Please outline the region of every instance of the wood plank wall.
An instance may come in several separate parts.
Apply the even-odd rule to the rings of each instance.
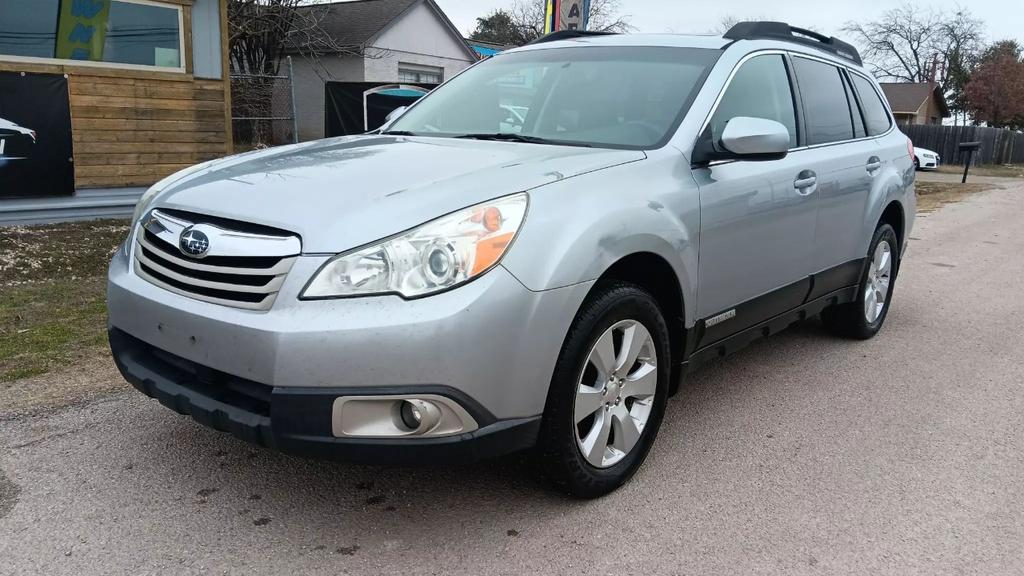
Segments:
[[[94,188],[148,186],[168,175],[197,163],[231,154],[230,93],[225,54],[225,80],[203,80],[192,77],[192,55],[189,49],[186,54],[186,73],[178,73],[55,64],[32,64],[0,61],[0,71],[67,74],[69,79],[76,188]],[[184,5],[186,24],[191,20],[191,0],[163,0]],[[191,47],[191,25],[185,25],[186,45]],[[226,2],[222,2],[222,22],[226,22]]]

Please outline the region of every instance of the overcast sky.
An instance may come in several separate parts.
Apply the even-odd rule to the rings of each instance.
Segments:
[[[898,2],[878,0],[861,0],[837,2],[833,0],[787,0],[783,3],[763,0],[621,0],[623,12],[631,16],[631,22],[638,32],[702,33],[714,30],[725,16],[731,15],[743,18],[761,18],[786,21],[796,26],[811,28],[823,33],[836,34],[845,22],[852,20],[870,20],[873,16],[898,5]],[[1024,44],[1024,0],[927,0],[919,0],[910,4],[939,9],[954,9],[958,4],[969,7],[975,16],[985,21],[989,40],[1012,38]],[[435,0],[463,33],[467,33],[475,27],[475,18],[496,9],[509,6],[513,0]]]

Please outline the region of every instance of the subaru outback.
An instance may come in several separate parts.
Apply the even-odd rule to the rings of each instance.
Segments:
[[[627,481],[645,460],[685,370],[816,315],[835,333],[866,340],[883,328],[915,213],[913,151],[855,49],[842,41],[776,22],[741,23],[721,37],[558,33],[483,61],[443,84],[375,132],[242,154],[196,166],[158,182],[137,205],[130,237],[114,257],[109,270],[109,338],[117,367],[132,385],[177,412],[256,444],[297,455],[399,465],[477,460],[532,448],[546,477],[563,490],[583,498],[606,494]],[[506,122],[509,109],[522,111],[522,123]]]

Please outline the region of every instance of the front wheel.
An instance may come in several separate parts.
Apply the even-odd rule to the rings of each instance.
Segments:
[[[889,310],[899,265],[899,243],[894,230],[889,224],[882,224],[876,230],[871,243],[865,268],[862,273],[857,299],[852,303],[831,307],[822,312],[822,319],[827,328],[838,334],[859,339],[869,339],[880,331]]]
[[[593,498],[607,494],[625,483],[643,463],[660,427],[667,400],[671,365],[668,330],[658,304],[650,294],[635,285],[616,283],[598,287],[583,305],[565,341],[552,380],[538,445],[542,472],[558,487],[576,497]]]

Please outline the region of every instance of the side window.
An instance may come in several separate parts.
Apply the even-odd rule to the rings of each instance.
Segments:
[[[720,136],[727,122],[736,117],[753,117],[774,120],[786,126],[790,134],[791,149],[797,145],[796,115],[793,95],[785,63],[783,56],[774,54],[755,57],[745,62],[732,79],[710,123],[713,135]]]
[[[844,86],[846,90],[846,94],[851,117],[853,122],[854,130],[854,134],[856,138],[864,138],[867,134],[861,110],[848,79],[844,77]]]
[[[835,66],[806,58],[794,57],[794,65],[801,91],[806,119],[807,140],[809,145],[822,144],[852,139],[854,135],[853,126],[844,82],[840,70]]]
[[[891,125],[891,121],[886,108],[872,82],[856,74],[850,74],[860,99],[867,124],[868,135],[876,136],[888,131]]]

